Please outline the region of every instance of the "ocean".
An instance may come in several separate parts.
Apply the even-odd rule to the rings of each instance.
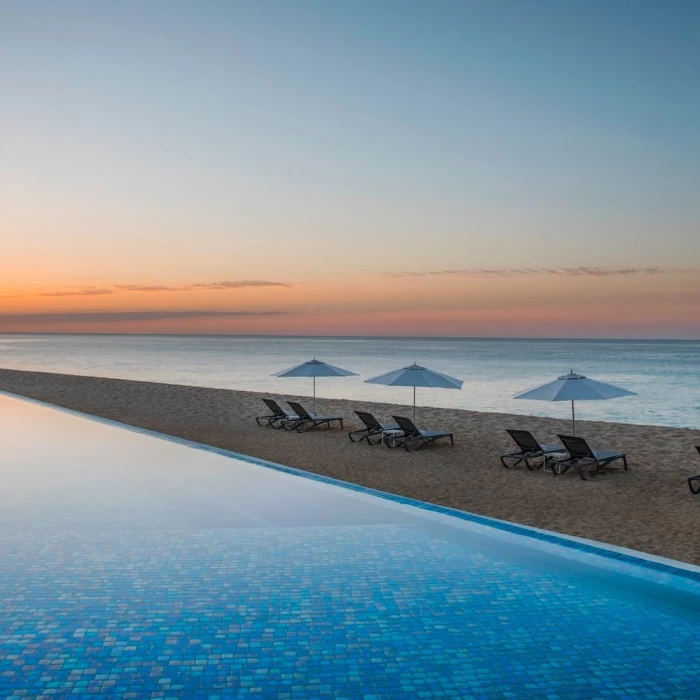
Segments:
[[[559,339],[376,338],[221,336],[93,335],[28,335],[0,334],[0,367],[257,391],[281,397],[288,393],[311,395],[311,379],[278,379],[271,374],[314,357],[359,373],[360,377],[317,379],[317,397],[411,403],[411,389],[364,384],[363,379],[415,362],[464,380],[462,391],[418,389],[418,405],[568,418],[569,404],[513,400],[513,393],[554,379],[570,370],[635,391],[639,396],[607,401],[577,403],[577,418],[695,428],[700,427],[700,341],[563,340]]]

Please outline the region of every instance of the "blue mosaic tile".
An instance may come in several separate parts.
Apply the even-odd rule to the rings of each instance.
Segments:
[[[156,532],[28,533],[0,535],[0,571],[0,697],[123,698],[340,698],[369,700],[395,698],[697,698],[700,615],[688,609],[648,605],[648,598],[565,570],[540,569],[422,534],[411,526],[377,525]]]
[[[528,538],[539,545],[520,546],[506,534],[479,539],[476,527],[441,528],[432,517],[390,520],[391,524],[319,526],[311,517],[311,526],[273,527],[271,520],[257,519],[254,527],[230,526],[220,529],[166,529],[158,508],[120,512],[114,521],[121,530],[50,530],[45,523],[28,521],[12,534],[0,534],[0,697],[65,698],[329,698],[375,700],[394,698],[697,698],[700,619],[697,572],[626,552],[342,483],[345,488]],[[333,479],[199,445],[200,449],[320,482],[340,485]],[[636,566],[645,576],[619,573]],[[175,443],[197,445],[136,429]],[[569,557],[546,554],[567,547]]]
[[[49,407],[55,410],[77,416],[90,421],[119,427],[128,431],[209,452],[319,482],[337,486],[353,491],[370,495],[390,501],[449,516],[455,518],[579,551],[618,561],[626,561],[635,566],[666,573],[671,576],[684,578],[700,584],[700,571],[676,567],[671,564],[652,560],[645,557],[617,551],[604,546],[581,542],[550,532],[538,531],[528,527],[405,497],[338,480],[333,478],[204,444],[142,428],[125,424],[109,419],[84,413],[5,391],[0,391],[0,395],[7,395],[26,402]]]

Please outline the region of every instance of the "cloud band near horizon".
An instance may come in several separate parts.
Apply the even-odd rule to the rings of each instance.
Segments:
[[[576,277],[644,276],[649,275],[678,274],[700,274],[700,268],[629,267],[582,267],[528,268],[472,268],[395,272],[386,273],[389,277],[405,278],[443,276],[453,276],[483,278],[497,278],[531,276]]]
[[[146,321],[186,320],[202,318],[243,318],[290,315],[288,311],[262,311],[240,310],[225,311],[204,309],[202,310],[168,311],[130,311],[108,312],[75,312],[0,314],[0,324],[19,325],[62,323],[100,323]]]
[[[249,288],[263,288],[267,287],[290,288],[295,286],[289,283],[263,280],[239,280],[235,281],[225,280],[221,281],[173,285],[131,284],[113,284],[102,287],[82,286],[69,287],[47,292],[27,292],[4,296],[4,298],[43,297],[68,297],[91,296],[104,296],[134,292],[139,293],[183,292],[200,291],[222,291]]]

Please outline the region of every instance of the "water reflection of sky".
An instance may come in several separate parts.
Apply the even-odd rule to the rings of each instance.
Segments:
[[[651,582],[652,570],[637,578],[598,568],[550,553],[537,541],[378,498],[7,397],[0,397],[0,478],[0,694],[73,697],[245,697],[324,698],[543,697],[571,690],[572,697],[692,697],[696,689],[700,618],[693,580],[685,575],[683,592]]]

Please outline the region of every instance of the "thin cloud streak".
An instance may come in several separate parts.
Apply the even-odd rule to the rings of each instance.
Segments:
[[[47,292],[36,295],[36,296],[53,297],[87,296],[101,296],[114,294],[114,290],[103,288],[81,288],[81,289]],[[21,297],[26,295],[14,295]]]
[[[188,289],[211,289],[215,290],[226,289],[234,289],[256,287],[273,287],[292,288],[294,285],[287,283],[269,281],[249,280],[241,281],[224,281],[205,283],[200,283],[189,285]]]
[[[200,290],[230,290],[246,288],[274,287],[287,288],[291,288],[293,285],[286,283],[272,281],[258,280],[242,280],[240,281],[220,281],[171,286],[161,285],[119,284],[112,286],[116,290],[130,292],[176,292]]]
[[[395,272],[386,273],[391,277],[404,278],[442,276],[453,276],[483,278],[498,278],[532,276],[573,277],[586,277],[637,276],[676,274],[682,275],[691,274],[700,274],[700,268],[627,267],[610,268],[600,267],[583,267],[533,268],[479,268],[449,269],[429,271]]]
[[[205,310],[166,311],[135,311],[113,312],[76,312],[0,314],[0,324],[19,325],[65,323],[101,323],[149,321],[184,320],[206,318],[241,318],[289,315],[288,311],[261,311],[239,310],[225,311]]]
[[[292,284],[281,282],[261,280],[251,280],[229,281],[220,281],[175,285],[123,284],[115,284],[104,287],[70,287],[48,292],[27,292],[3,296],[2,298],[53,297],[102,296],[129,293],[151,293],[205,291],[222,291],[249,288],[265,288],[269,287],[284,288],[294,288]]]

